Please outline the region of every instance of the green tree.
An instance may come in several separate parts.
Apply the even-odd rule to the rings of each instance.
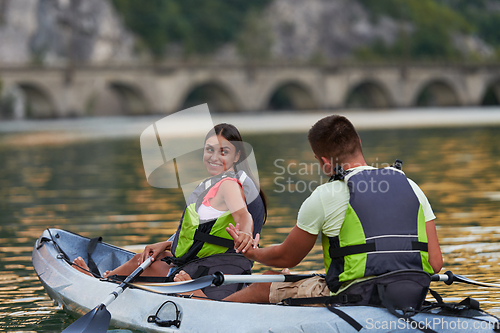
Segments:
[[[269,59],[271,55],[271,48],[273,41],[271,32],[271,28],[267,22],[263,20],[260,13],[255,10],[251,10],[246,17],[241,31],[236,40],[236,44],[238,52],[246,62],[256,62],[265,61]]]
[[[241,30],[248,12],[252,10],[261,10],[270,0],[233,0],[229,1],[211,0],[149,0],[145,1],[129,0],[112,0],[116,8],[122,14],[126,26],[138,35],[155,56],[160,57],[164,56],[165,46],[169,43],[178,43],[182,45],[186,54],[208,54],[223,44],[234,40]]]
[[[380,15],[387,15],[399,20],[412,23],[414,30],[412,33],[406,32],[401,32],[400,36],[396,42],[392,45],[385,45],[379,41],[372,46],[371,54],[384,57],[394,58],[417,59],[456,59],[460,57],[458,52],[453,45],[451,37],[453,32],[470,33],[475,29],[462,15],[446,5],[437,2],[433,0],[359,0],[372,14],[373,19],[377,20]],[[365,55],[369,55],[371,52],[365,49],[360,54]]]
[[[491,45],[499,47],[500,45],[500,34],[498,33],[500,30],[500,10],[493,10],[489,7],[496,2],[489,0],[476,0],[472,1],[468,0],[435,0],[439,2],[447,5],[464,16],[467,21],[474,26],[474,32],[481,38]]]

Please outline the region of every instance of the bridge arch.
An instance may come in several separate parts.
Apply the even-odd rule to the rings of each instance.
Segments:
[[[236,98],[233,92],[223,84],[216,81],[211,81],[209,82],[199,83],[188,89],[182,102],[180,110],[202,104],[207,103],[211,112],[237,112],[241,110],[236,100]]]
[[[487,85],[482,98],[479,105],[486,106],[500,105],[500,78],[497,78],[499,79],[494,80],[488,85]]]
[[[102,90],[99,91],[95,90],[88,99],[86,107],[86,114],[103,116],[114,115],[141,115],[151,113],[150,104],[147,100],[142,90],[132,83],[121,81],[110,81],[105,84]]]
[[[387,108],[392,106],[390,95],[384,84],[381,83],[375,80],[365,80],[367,81],[362,81],[354,85],[349,89],[345,99],[344,107],[351,108]]]
[[[37,83],[24,81],[14,84],[11,88],[13,101],[13,105],[21,105],[21,117],[30,118],[51,118],[57,116],[55,105],[48,89]],[[16,91],[21,93],[15,93]]]
[[[267,109],[272,110],[312,110],[318,108],[318,104],[315,100],[310,88],[306,85],[297,81],[286,81],[278,84],[272,89],[268,99]]]
[[[414,105],[421,107],[437,106],[441,107],[452,106],[459,106],[460,102],[457,94],[457,90],[453,86],[453,85],[441,79],[436,79],[427,82],[422,85],[416,96]]]

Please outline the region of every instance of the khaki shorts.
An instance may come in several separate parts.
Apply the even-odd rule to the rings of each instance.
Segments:
[[[295,282],[273,282],[270,288],[269,299],[270,303],[278,303],[285,299],[290,297],[295,298],[330,296],[330,291],[323,277],[315,276],[316,277],[309,278]]]

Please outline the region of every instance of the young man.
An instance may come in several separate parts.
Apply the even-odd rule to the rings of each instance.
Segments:
[[[363,156],[360,139],[353,125],[345,117],[334,115],[320,120],[309,130],[308,141],[326,176],[335,176],[335,167],[339,165],[347,172],[345,179],[332,181],[318,187],[304,202],[299,211],[297,223],[282,244],[265,248],[251,248],[244,253],[246,257],[269,266],[284,268],[293,267],[300,263],[313,247],[321,232],[327,275],[325,280],[317,277],[293,283],[256,283],[226,298],[226,300],[244,302],[268,302],[275,303],[289,297],[307,297],[326,296],[338,290],[343,283],[369,275],[378,275],[398,269],[411,268],[424,270],[431,274],[439,272],[443,263],[434,222],[435,217],[426,197],[417,185],[395,169],[376,169],[367,165]],[[233,227],[229,232],[237,239],[237,230]],[[368,243],[375,245],[371,248],[355,246]],[[414,235],[407,240],[405,235]]]
[[[367,165],[363,156],[360,139],[353,125],[343,116],[333,115],[320,120],[310,129],[308,137],[311,147],[325,174],[332,177],[331,181],[318,187],[304,202],[299,210],[297,223],[282,244],[263,248],[250,248],[243,254],[248,258],[273,267],[286,268],[293,267],[300,263],[313,247],[321,232],[326,273],[326,278],[315,277],[292,283],[255,283],[229,296],[225,300],[239,302],[276,303],[288,297],[310,297],[327,296],[338,291],[344,283],[403,269],[423,270],[431,274],[439,272],[442,267],[442,257],[434,222],[435,217],[427,199],[419,187],[396,168],[376,169]],[[337,166],[341,166],[347,173],[336,177],[344,179],[334,180]],[[234,239],[238,238],[238,229],[231,226],[228,231]],[[178,279],[183,280],[182,274]]]

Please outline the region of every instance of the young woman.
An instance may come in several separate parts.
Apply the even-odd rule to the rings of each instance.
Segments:
[[[250,273],[252,263],[242,255],[251,247],[257,245],[259,235],[266,218],[266,204],[264,194],[257,187],[247,161],[247,156],[240,133],[233,125],[223,123],[215,126],[214,131],[208,132],[203,149],[203,164],[210,176],[199,185],[188,198],[181,222],[173,240],[169,240],[146,246],[143,252],[138,254],[121,266],[105,273],[104,277],[115,275],[129,275],[149,256],[153,257],[153,263],[143,272],[142,276],[168,277],[172,280],[176,273],[184,269],[193,278],[212,273],[212,267],[227,274],[241,274]],[[238,286],[228,286],[221,288],[205,291],[209,297],[219,299],[237,290]],[[231,224],[239,228],[239,237],[235,242],[225,229]],[[73,261],[78,266],[87,268],[84,260],[80,256]]]

